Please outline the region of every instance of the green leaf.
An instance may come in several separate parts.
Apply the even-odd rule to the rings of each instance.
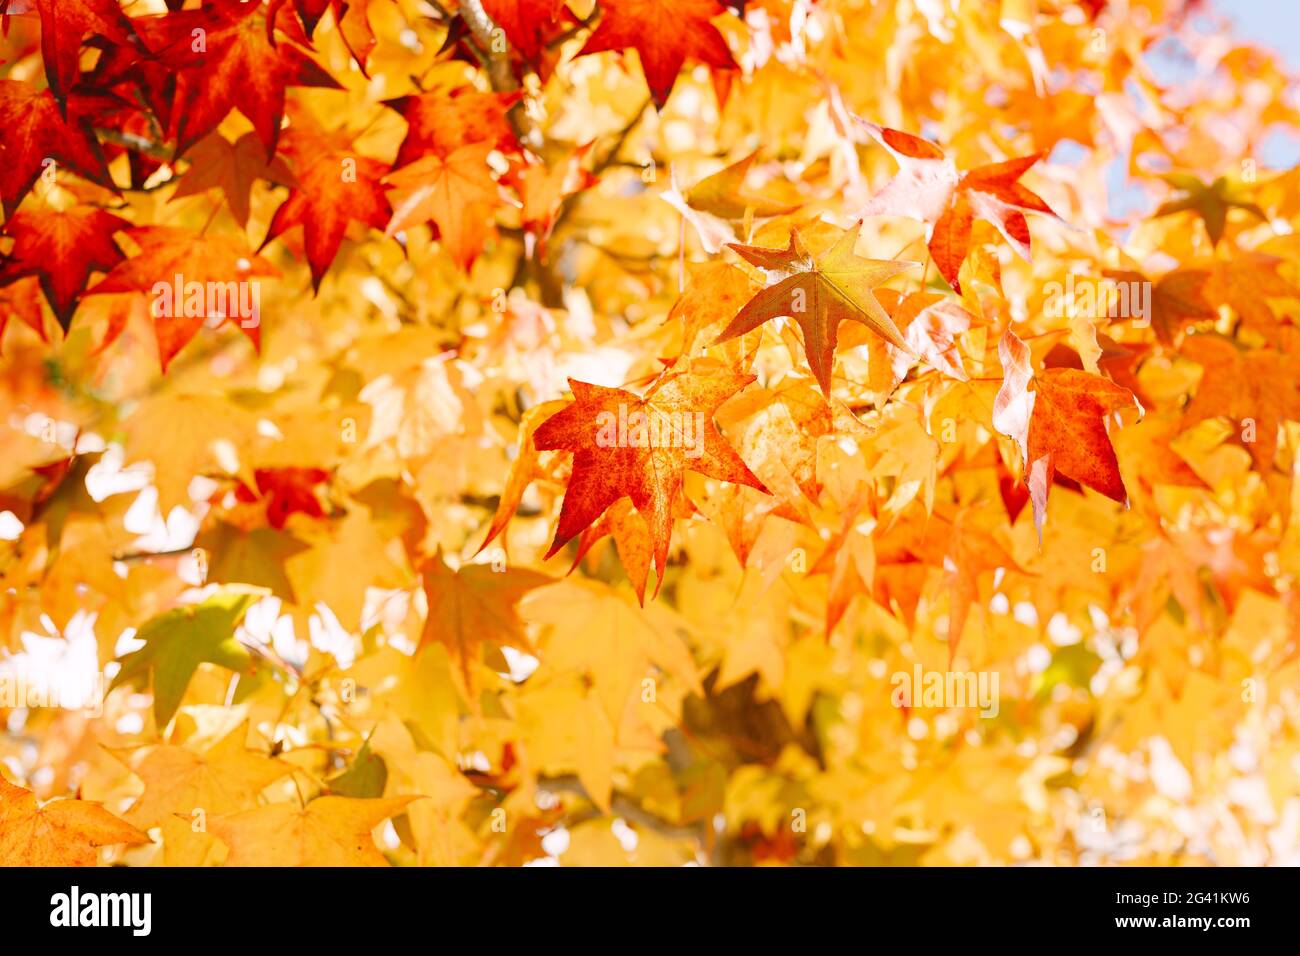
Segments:
[[[383,795],[388,775],[386,765],[383,759],[371,750],[368,738],[356,755],[348,768],[328,781],[329,791],[335,795],[358,798],[375,798]]]
[[[229,587],[218,590],[201,604],[172,610],[152,619],[142,627],[136,637],[146,645],[122,658],[120,671],[113,680],[112,687],[128,684],[143,686],[148,675],[152,674],[155,719],[159,730],[165,728],[179,707],[189,683],[199,664],[207,662],[241,673],[250,673],[255,667],[254,656],[235,638],[235,629],[249,608],[267,592],[261,589]]]

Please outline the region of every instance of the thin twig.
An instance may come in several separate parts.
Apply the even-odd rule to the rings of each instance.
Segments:
[[[707,826],[703,823],[686,825],[667,821],[652,813],[626,796],[617,793],[612,796],[610,807],[614,815],[673,839],[692,839],[704,842],[707,835]],[[538,788],[552,792],[573,794],[591,802],[591,798],[578,778],[572,774],[552,777],[541,777],[538,781]]]
[[[116,145],[161,161],[170,161],[172,152],[166,145],[129,132],[98,127],[93,131],[101,141]]]

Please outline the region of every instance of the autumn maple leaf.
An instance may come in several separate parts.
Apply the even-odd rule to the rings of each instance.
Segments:
[[[284,153],[295,165],[294,185],[289,196],[275,212],[259,252],[274,239],[295,226],[302,226],[314,290],[319,291],[321,279],[336,255],[350,222],[358,222],[383,231],[393,213],[380,182],[389,168],[378,160],[358,155],[347,138],[337,135],[298,132],[287,137]]]
[[[151,827],[164,824],[168,816],[179,812],[187,814],[200,807],[210,813],[234,812],[253,802],[260,791],[272,782],[293,771],[291,765],[245,748],[248,726],[245,721],[201,754],[181,745],[161,744],[147,749],[133,766],[131,751],[115,754],[145,782],[145,791],[127,811],[128,818],[141,826]]]
[[[1300,362],[1295,356],[1264,350],[1244,350],[1230,340],[1215,334],[1189,336],[1182,353],[1204,369],[1201,381],[1186,409],[1184,422],[1188,426],[1206,419],[1225,416],[1231,420],[1261,475],[1273,470],[1278,443],[1278,429],[1283,421],[1300,421]]]
[[[323,517],[325,513],[314,488],[329,478],[329,471],[318,468],[286,467],[282,468],[259,468],[254,471],[256,489],[251,489],[241,485],[235,494],[238,500],[248,502],[256,501],[260,495],[267,498],[267,521],[274,529],[282,529],[291,514],[300,513],[313,518]]]
[[[137,845],[151,842],[148,835],[115,816],[96,803],[79,799],[59,799],[40,805],[32,791],[11,784],[0,774],[0,866],[93,866],[96,861],[98,847],[116,845]]]
[[[440,239],[457,265],[467,270],[481,250],[490,230],[489,218],[494,207],[499,201],[499,192],[486,161],[492,147],[488,142],[465,145],[446,156],[428,155],[389,174],[384,180],[391,188],[393,214],[384,234],[391,236],[432,219],[437,226]]]
[[[154,715],[159,729],[165,728],[179,708],[193,674],[201,663],[208,662],[239,672],[250,673],[255,669],[256,659],[235,635],[236,627],[246,612],[261,596],[261,590],[240,586],[218,591],[199,605],[174,609],[148,622],[139,632],[140,648],[123,657],[112,686],[152,684],[154,696]]]
[[[47,300],[65,331],[69,327],[80,296],[92,272],[107,272],[125,258],[112,237],[117,231],[132,229],[132,223],[96,207],[81,205],[63,211],[48,209],[38,211],[27,209],[14,213],[4,225],[4,234],[15,240],[12,250],[0,263],[0,286],[7,285],[20,278],[31,275],[38,276]]]
[[[97,141],[92,134],[84,106],[89,106],[92,101],[74,95],[66,105],[68,112],[66,119],[51,91],[37,89],[26,82],[10,79],[0,79],[0,126],[5,132],[0,141],[0,198],[6,215],[12,214],[20,202],[51,162],[60,163],[89,180],[108,188],[113,186]]]
[[[385,105],[399,113],[407,122],[407,131],[393,166],[400,168],[426,155],[435,154],[444,157],[464,146],[488,142],[492,148],[510,154],[519,152],[519,145],[507,117],[509,110],[523,97],[521,92],[504,93],[484,92],[466,86],[449,89],[438,89],[385,101]]]
[[[233,813],[255,804],[257,797],[268,785],[292,772],[292,766],[244,746],[249,727],[245,721],[201,754],[185,745],[163,743],[138,751],[113,751],[114,755],[144,782],[144,790],[125,814],[131,824],[146,828],[160,827],[163,845],[163,862],[167,865],[202,865],[215,839],[204,830],[194,827],[197,809],[205,815]]]
[[[1206,269],[1175,269],[1153,283],[1142,273],[1131,270],[1107,270],[1105,277],[1130,289],[1141,289],[1146,283],[1151,285],[1150,315],[1143,318],[1150,323],[1159,341],[1166,346],[1171,346],[1180,338],[1183,326],[1195,322],[1217,318],[1218,313],[1206,297],[1206,289],[1214,274]],[[1115,321],[1126,321],[1129,317],[1117,317]]]
[[[1024,213],[1035,212],[1057,217],[1043,200],[1018,182],[1019,178],[1044,155],[1039,153],[960,172],[936,145],[915,136],[857,119],[858,123],[896,158],[901,171],[860,210],[858,216],[897,215],[921,220],[929,225],[928,249],[938,271],[954,290],[960,294],[959,270],[970,249],[972,226],[977,218],[993,224],[1017,253],[1027,260],[1030,254],[1030,235]]]
[[[175,22],[171,30],[175,39],[156,53],[159,60],[175,73],[175,91],[171,102],[169,138],[175,139],[179,156],[217,127],[229,112],[236,108],[252,123],[270,158],[275,152],[285,105],[285,89],[290,85],[340,89],[340,85],[299,47],[307,42],[294,18],[286,10],[275,22],[276,27],[298,32],[297,39],[290,33],[277,42],[258,5],[229,0],[210,0],[202,9],[171,14],[166,20]]]
[[[667,370],[641,398],[629,391],[570,380],[575,402],[542,423],[534,433],[534,445],[540,450],[564,450],[574,453],[573,468],[549,557],[626,495],[645,519],[654,545],[655,566],[663,577],[676,505],[688,469],[719,480],[766,490],[714,426],[712,416],[723,403],[755,379],[717,367],[707,375],[699,365],[682,370]]]
[[[1153,214],[1160,217],[1186,211],[1194,213],[1202,220],[1212,245],[1217,245],[1226,228],[1228,212],[1232,209],[1243,210],[1266,222],[1269,217],[1256,203],[1247,198],[1240,184],[1234,184],[1225,177],[1220,177],[1211,183],[1206,183],[1194,175],[1183,173],[1167,173],[1162,178],[1183,194],[1164,203]]]
[[[435,643],[445,646],[453,667],[453,676],[467,703],[477,709],[479,681],[477,671],[481,663],[484,644],[504,645],[528,654],[534,652],[524,633],[515,606],[528,591],[552,583],[553,579],[540,573],[524,569],[498,568],[482,564],[465,564],[455,570],[448,567],[440,548],[423,572],[423,587],[428,607],[426,620],[420,642],[421,647]]]
[[[565,6],[567,0],[482,0],[484,12],[504,31],[511,44],[528,60],[536,60],[550,32],[550,28]]]
[[[671,323],[680,320],[682,328],[682,354],[691,353],[700,334],[710,328],[731,320],[760,289],[761,285],[746,271],[729,262],[715,260],[690,265],[690,279],[686,288],[673,306],[666,320]]]
[[[1014,439],[1021,451],[1035,522],[1040,534],[1045,517],[1048,492],[1058,472],[1126,506],[1128,498],[1105,419],[1122,408],[1138,406],[1132,392],[1108,379],[1072,368],[1053,368],[1034,374],[1028,347],[1008,328],[998,345],[1005,376],[994,403],[993,422],[998,431]],[[1036,389],[1028,390],[1031,380]]]
[[[634,48],[637,52],[656,108],[663,109],[684,63],[689,59],[696,60],[716,69],[733,70],[738,68],[722,35],[709,20],[726,12],[715,0],[619,0],[601,5],[602,17],[596,29],[577,56]]]
[[[140,249],[137,254],[120,262],[100,281],[86,291],[87,295],[133,292],[153,294],[158,282],[173,286],[173,302],[170,310],[154,310],[154,321],[161,363],[164,370],[173,357],[195,336],[206,320],[235,323],[257,347],[260,342],[260,316],[240,317],[228,311],[224,315],[207,314],[206,296],[201,309],[186,309],[184,303],[190,287],[206,288],[215,283],[226,289],[280,274],[267,260],[252,254],[241,240],[227,235],[205,236],[165,226],[142,226],[124,233]],[[176,289],[176,276],[180,277],[180,288]]]
[[[375,847],[370,832],[384,820],[399,813],[418,796],[365,799],[321,795],[301,807],[296,803],[274,803],[232,814],[215,815],[209,822],[209,830],[229,848],[228,866],[387,866],[388,862]]]
[[[118,45],[139,45],[140,41],[129,18],[125,15],[118,0],[0,0],[0,15],[6,16],[35,12],[40,18],[42,55],[50,90],[66,116],[66,97],[78,80],[80,51],[84,38],[94,35]]]
[[[1204,288],[1205,295],[1214,306],[1226,305],[1236,313],[1243,325],[1260,335],[1276,347],[1287,351],[1284,328],[1289,324],[1282,321],[1287,312],[1277,306],[1285,300],[1300,301],[1300,290],[1281,270],[1285,261],[1277,257],[1255,252],[1238,252],[1230,258],[1215,262],[1211,278]]]
[[[197,195],[211,189],[220,189],[232,216],[241,227],[246,227],[250,211],[250,195],[254,183],[259,179],[287,186],[293,181],[293,175],[278,154],[269,161],[256,133],[248,132],[232,143],[217,133],[210,134],[186,153],[191,166],[181,177],[171,200]]]
[[[811,369],[824,394],[829,395],[839,322],[850,320],[861,323],[904,352],[912,352],[901,333],[873,295],[872,289],[917,263],[864,259],[853,253],[861,224],[842,233],[830,248],[816,256],[808,249],[799,228],[792,229],[788,247],[784,250],[734,244],[729,246],[744,259],[767,272],[767,287],[754,296],[715,339],[719,343],[751,331],[772,318],[786,316],[794,318],[803,332],[805,353]]]

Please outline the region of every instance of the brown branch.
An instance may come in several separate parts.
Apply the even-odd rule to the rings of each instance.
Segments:
[[[607,151],[602,159],[593,166],[593,175],[598,175],[613,163],[632,132],[639,124],[646,111],[652,104],[652,99],[647,98],[615,136],[615,140]]]
[[[673,839],[697,839],[703,846],[707,839],[709,828],[706,822],[688,825],[674,823],[665,820],[647,810],[626,796],[615,793],[611,800],[611,810],[614,815]],[[572,774],[538,778],[538,788],[552,792],[572,794],[594,803],[578,778]]]
[[[498,52],[494,45],[504,33],[487,14],[480,0],[461,0],[460,11],[476,42],[472,44],[481,60],[493,89],[499,93],[514,92],[520,88],[512,69],[508,45],[503,51]],[[535,151],[539,150],[542,144],[541,134],[533,123],[521,101],[510,110],[508,117],[519,140],[528,148]]]
[[[113,555],[112,560],[126,562],[187,555],[193,553],[196,547],[192,545],[187,547],[154,552],[129,552]]]
[[[614,134],[614,140],[602,157],[594,164],[591,172],[593,176],[598,176],[616,162],[618,156],[633,131],[640,123],[652,100],[648,97],[619,131]],[[575,197],[566,197],[552,227],[553,234],[558,234],[569,218],[576,204],[570,201]],[[606,252],[613,257],[618,258],[614,253]]]
[[[172,152],[166,145],[135,134],[106,128],[97,127],[94,131],[101,141],[116,145],[161,161],[170,161],[172,157]]]

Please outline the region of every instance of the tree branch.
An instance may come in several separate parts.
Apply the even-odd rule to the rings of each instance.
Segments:
[[[628,797],[615,793],[611,801],[611,810],[614,815],[673,839],[694,839],[705,845],[708,834],[707,824],[703,822],[690,825],[677,824],[665,820],[645,809]],[[582,784],[574,774],[552,777],[541,777],[538,781],[538,788],[553,792],[573,794],[591,802],[591,798]]]
[[[503,44],[504,50],[498,51],[496,45],[504,34],[485,11],[480,0],[461,0],[460,7],[461,15],[475,38],[477,50],[493,89],[499,93],[516,91],[520,88],[512,70],[508,47]],[[511,108],[508,116],[516,135],[525,146],[535,151],[542,145],[540,132],[533,123],[522,102]]]
[[[102,141],[116,145],[161,161],[170,161],[173,152],[165,145],[138,135],[117,130],[96,127],[94,131],[97,137]]]

